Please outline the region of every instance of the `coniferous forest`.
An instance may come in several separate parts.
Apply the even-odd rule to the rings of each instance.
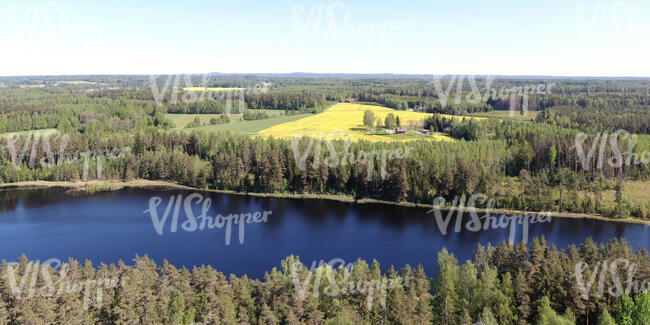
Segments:
[[[31,0],[0,3],[0,325],[98,324],[209,325],[650,325],[650,0],[479,1],[373,1],[363,0],[221,1],[187,0],[117,1]]]
[[[442,113],[467,115],[474,111],[463,101],[446,103],[459,109],[435,108],[441,103],[430,81],[417,79],[342,80],[326,78],[289,79],[254,76],[214,77],[210,87],[243,86],[253,89],[260,84],[273,84],[264,93],[236,91],[229,97],[217,94],[202,98],[191,96],[178,89],[154,96],[146,77],[94,77],[105,84],[100,90],[94,84],[68,89],[47,79],[15,78],[4,80],[5,88],[0,88],[1,132],[12,134],[12,141],[3,143],[4,150],[0,153],[0,179],[4,182],[44,180],[53,181],[73,181],[83,178],[83,153],[129,147],[131,151],[102,161],[102,179],[126,180],[139,179],[168,180],[195,187],[246,192],[331,194],[398,202],[430,203],[438,195],[450,200],[456,196],[484,193],[496,199],[496,207],[532,211],[558,211],[604,215],[613,218],[629,216],[645,220],[650,214],[650,201],[639,199],[636,193],[645,191],[650,173],[650,144],[647,81],[609,80],[541,80],[497,79],[478,90],[485,98],[486,111],[499,112],[497,104],[491,105],[490,93],[535,82],[554,83],[553,92],[528,97],[528,111],[537,110],[535,119],[523,121],[508,118],[452,119]],[[283,111],[318,112],[336,102],[351,98],[385,105],[382,101],[364,93],[399,97],[405,103],[396,109],[421,111],[432,115],[421,121],[422,127],[452,136],[457,142],[414,141],[406,143],[356,142],[332,141],[333,151],[321,141],[311,145],[308,136],[299,141],[299,152],[307,167],[300,167],[290,140],[244,136],[237,132],[212,132],[203,128],[178,129],[169,118],[170,113],[187,112],[225,115],[228,106],[242,105],[246,115],[251,106]],[[379,154],[359,163],[348,163],[361,153],[407,148],[410,154],[397,159],[386,159],[383,168]],[[90,157],[88,179],[96,178],[97,159]],[[60,133],[44,137],[29,130],[55,129]],[[40,88],[21,88],[21,83],[44,85]],[[335,165],[322,163],[333,156],[339,163]],[[464,83],[463,95],[473,90]],[[111,89],[124,84],[132,87]],[[522,116],[518,108],[514,116]]]
[[[179,269],[166,262],[158,264],[146,256],[136,257],[132,265],[122,263],[108,265],[70,260],[65,268],[54,270],[48,266],[38,270],[39,276],[34,283],[37,293],[29,300],[26,293],[16,297],[6,276],[0,282],[0,324],[60,323],[173,324],[414,324],[565,324],[585,323],[646,325],[650,320],[650,296],[647,283],[627,283],[628,275],[624,267],[611,272],[594,267],[595,262],[625,258],[636,265],[636,277],[646,280],[650,274],[650,256],[647,249],[633,250],[627,242],[615,240],[600,246],[589,239],[580,245],[561,250],[548,245],[543,237],[534,239],[528,248],[524,243],[513,246],[506,243],[485,247],[478,245],[471,261],[458,261],[453,254],[443,249],[437,256],[438,271],[433,279],[427,276],[421,266],[391,267],[388,272],[381,272],[379,262],[359,260],[345,267],[333,268],[326,265],[315,268],[302,264],[297,257],[291,256],[281,262],[281,266],[267,271],[262,279],[251,279],[246,276],[225,275],[209,266]],[[5,262],[0,268],[5,273],[10,266],[17,282],[23,277],[31,277],[33,264],[24,255],[17,265],[9,266]],[[599,273],[597,282],[585,286],[569,276],[575,268],[588,264],[585,280],[593,273]],[[597,288],[603,285],[622,290],[646,285],[645,290],[631,297],[627,293],[617,296]],[[97,279],[113,279],[111,285]]]
[[[196,188],[256,193],[324,195],[391,202],[431,204],[436,196],[448,200],[481,192],[494,199],[496,209],[565,212],[641,221],[650,218],[650,202],[646,199],[650,165],[644,161],[650,146],[647,80],[544,80],[498,79],[489,82],[494,89],[509,89],[531,83],[554,83],[553,93],[529,96],[523,110],[523,98],[504,101],[480,78],[476,79],[485,100],[478,103],[465,99],[444,103],[430,81],[417,78],[354,78],[271,76],[245,76],[215,76],[207,86],[254,89],[263,83],[265,91],[235,91],[227,96],[213,92],[201,99],[179,88],[157,94],[144,77],[124,76],[0,78],[0,130],[4,137],[0,158],[0,182],[10,185],[28,181],[80,182],[149,180],[166,181]],[[429,276],[421,266],[396,265],[382,272],[379,262],[359,260],[346,267],[299,264],[299,257],[289,256],[259,279],[224,274],[209,266],[182,268],[143,256],[111,266],[97,261],[70,261],[56,270],[22,257],[18,264],[3,263],[0,284],[0,324],[65,323],[178,324],[649,324],[650,300],[644,280],[650,278],[650,256],[645,246],[635,251],[623,238],[600,244],[591,240],[561,249],[548,244],[542,236],[527,244],[478,245],[471,261],[459,261],[446,248],[438,252],[435,276]],[[172,121],[173,114],[217,114],[208,125],[240,123],[225,115],[242,108],[244,121],[271,119],[274,110],[286,114],[317,114],[333,104],[347,101],[379,105],[401,111],[426,112],[420,127],[451,137],[456,141],[368,142],[335,140],[325,145],[304,135],[293,140],[208,130],[198,117],[187,128],[180,128]],[[364,153],[409,151],[391,160]],[[87,84],[62,84],[65,79],[87,79]],[[472,94],[471,88],[461,88],[462,94]],[[628,263],[610,267],[613,260]],[[474,120],[473,116],[499,116]],[[514,117],[502,117],[511,109]]]

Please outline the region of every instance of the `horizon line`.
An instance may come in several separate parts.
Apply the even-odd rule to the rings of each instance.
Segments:
[[[386,72],[380,73],[330,72],[303,72],[297,71],[295,72],[188,72],[166,73],[84,73],[62,74],[41,74],[9,75],[0,75],[0,78],[33,77],[61,77],[84,76],[88,77],[99,76],[157,76],[180,75],[215,75],[238,76],[254,76],[275,75],[279,76],[286,75],[315,75],[334,76],[338,75],[349,76],[394,76],[425,77],[440,76],[444,77],[451,76],[467,76],[484,77],[507,78],[542,78],[546,79],[557,78],[598,79],[650,79],[650,76],[618,75],[574,75],[530,74],[489,74],[481,73],[477,74],[457,73],[444,73],[440,74],[428,73],[402,73]]]

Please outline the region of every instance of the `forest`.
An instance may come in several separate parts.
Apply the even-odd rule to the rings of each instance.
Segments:
[[[197,188],[253,193],[325,195],[405,204],[418,203],[431,204],[435,197],[452,198],[482,193],[494,199],[496,208],[537,212],[567,212],[646,222],[650,219],[650,201],[646,198],[650,180],[650,81],[646,79],[612,79],[444,77],[438,81],[419,76],[225,75],[189,76],[190,86],[239,89],[197,97],[179,88],[154,89],[148,76],[0,77],[0,184],[29,181],[138,180],[163,180]],[[590,240],[560,251],[540,237],[528,245],[477,246],[473,259],[462,264],[445,249],[438,253],[436,276],[429,278],[421,267],[384,270],[377,262],[358,260],[350,270],[310,270],[308,264],[292,270],[299,257],[289,257],[259,280],[223,274],[209,267],[178,269],[169,263],[138,256],[133,262],[114,265],[70,261],[67,275],[79,280],[113,277],[137,280],[103,290],[103,304],[93,300],[86,311],[83,292],[33,299],[15,297],[5,276],[0,281],[0,324],[51,323],[74,319],[80,323],[150,323],[173,324],[209,323],[222,324],[425,324],[649,324],[650,296],[647,292],[612,295],[590,292],[585,300],[575,278],[576,265],[588,265],[586,279],[595,265],[622,259],[636,265],[639,279],[650,279],[650,257],[646,248],[635,250],[622,239],[599,245]],[[242,121],[271,120],[270,115],[257,109],[285,111],[286,115],[318,113],[337,102],[371,103],[395,109],[428,113],[421,125],[432,132],[450,136],[454,141],[369,142],[336,140],[311,147],[312,140],[306,136],[292,141],[232,132],[201,132],[178,129],[166,114],[222,114],[210,123],[236,125],[226,115],[242,108]],[[332,297],[325,294],[300,296],[292,280],[314,279],[317,272],[334,272],[334,277],[382,283],[382,279],[412,278],[409,286],[388,287],[384,306],[378,306],[381,296],[371,297],[375,304],[367,305],[369,290]],[[510,110],[516,115],[535,114],[525,121],[509,117],[449,118]],[[378,164],[379,157],[366,154],[408,148],[410,154]],[[528,85],[554,85],[544,93],[521,93]],[[24,277],[30,261],[23,256],[16,272]],[[308,282],[307,292],[320,291],[328,284]],[[615,287],[610,271],[604,274],[605,288]],[[341,153],[360,158],[353,163],[333,156]],[[96,154],[124,148],[120,155],[101,156]],[[46,270],[52,279],[62,276],[57,270]],[[498,93],[503,89],[516,89],[505,97]],[[312,148],[305,157],[296,156],[295,145],[300,153]],[[3,275],[9,266],[5,262],[0,268]],[[306,169],[300,167],[299,159],[304,158]],[[200,126],[197,118],[190,126]]]
[[[36,180],[71,181],[80,180],[84,167],[83,160],[71,161],[66,153],[93,151],[127,147],[132,149],[127,155],[102,162],[103,179],[126,180],[138,179],[169,180],[195,187],[246,192],[331,194],[398,202],[430,203],[437,195],[450,199],[456,196],[484,193],[496,198],[497,207],[535,211],[563,211],[649,218],[650,202],[603,202],[598,198],[607,190],[623,191],[622,179],[646,180],[650,172],[649,164],[622,164],[618,168],[606,164],[600,169],[583,170],[582,163],[571,147],[574,141],[571,131],[554,126],[527,124],[522,127],[513,122],[488,122],[484,124],[460,123],[457,127],[479,128],[470,134],[495,132],[484,140],[452,142],[409,142],[411,149],[408,157],[386,161],[386,177],[381,177],[380,164],[373,164],[369,169],[370,162],[329,166],[321,162],[331,153],[323,149],[317,160],[315,150],[310,151],[304,173],[299,167],[289,140],[252,138],[240,135],[166,132],[155,130],[120,134],[104,139],[81,133],[67,137],[26,135],[16,137],[11,150],[4,150],[0,155],[0,178],[4,183]],[[349,145],[349,154],[396,149],[403,144],[359,142]],[[332,145],[338,153],[344,152],[344,141],[334,141]],[[89,160],[90,175],[96,175],[97,160]],[[298,143],[304,152],[310,139],[304,138]],[[586,164],[596,167],[598,156],[593,156]],[[502,185],[508,180],[515,185],[506,189]],[[29,161],[42,162],[28,169]],[[47,147],[55,149],[48,158]],[[604,153],[609,157],[614,154],[610,149]],[[490,123],[498,123],[491,130]]]
[[[9,155],[8,144],[0,155],[0,180],[4,182],[35,180],[79,180],[83,164],[61,163],[57,156],[70,152],[128,147],[135,148],[130,155],[107,162],[103,178],[127,180],[136,178],[169,180],[196,187],[253,192],[333,194],[398,202],[427,203],[439,195],[449,199],[463,194],[484,193],[495,198],[500,208],[540,211],[562,211],[645,218],[650,217],[650,202],[629,199],[625,188],[629,182],[645,183],[650,175],[650,143],[647,80],[587,80],[469,79],[441,79],[442,90],[459,84],[464,95],[476,84],[481,94],[488,95],[493,90],[524,86],[531,83],[554,84],[550,93],[529,96],[528,109],[540,112],[532,122],[506,119],[461,120],[445,118],[437,112],[470,114],[472,109],[455,110],[450,100],[444,109],[431,108],[440,104],[440,94],[430,80],[398,79],[272,78],[258,76],[216,76],[207,85],[213,87],[254,87],[264,83],[269,89],[263,92],[234,91],[229,99],[214,93],[200,101],[186,101],[182,91],[168,90],[159,106],[145,77],[94,77],[93,82],[106,84],[100,88],[95,84],[84,84],[77,89],[61,86],[46,78],[38,81],[44,88],[24,88],[20,84],[34,84],[35,80],[16,77],[2,82],[13,86],[0,89],[0,132],[13,132],[54,128],[71,139],[61,147],[56,137],[42,137],[24,131],[12,142],[12,152],[23,153],[21,162]],[[368,176],[368,166],[351,164],[334,167],[313,163],[327,158],[328,151],[312,152],[306,162],[311,165],[304,173],[297,169],[290,143],[282,140],[253,138],[224,133],[179,133],[166,117],[165,113],[221,113],[224,121],[229,120],[223,115],[229,104],[234,111],[243,103],[246,120],[266,118],[266,113],[250,113],[248,109],[260,108],[317,113],[332,102],[352,99],[406,109],[433,112],[423,125],[434,132],[443,132],[459,140],[453,143],[418,141],[408,143],[414,153],[405,159],[389,161],[387,178],[375,177],[379,166]],[[33,146],[38,141],[50,143],[56,164],[39,165],[34,169],[14,167],[45,156],[42,146]],[[351,153],[395,148],[398,144],[361,142],[350,145]],[[489,97],[482,104],[487,111],[503,109]],[[380,96],[394,96],[404,103],[397,105],[388,105]],[[602,146],[601,135],[611,142],[615,133],[617,146]],[[615,191],[616,200],[602,201],[603,195]],[[333,145],[340,153],[345,144],[335,141]],[[193,82],[201,83],[201,76],[193,76]],[[308,139],[302,139],[300,148],[305,148]],[[587,154],[598,145],[596,154]]]
[[[461,264],[452,254],[443,249],[437,256],[437,272],[434,278],[428,277],[421,266],[414,267],[406,265],[399,270],[392,266],[384,272],[378,262],[359,260],[346,266],[325,264],[311,270],[295,256],[288,257],[258,280],[245,276],[226,275],[208,266],[179,269],[165,261],[160,265],[146,256],[135,258],[132,266],[124,263],[95,265],[90,261],[81,262],[71,259],[54,269],[49,265],[36,264],[23,255],[18,263],[10,266],[5,260],[0,267],[2,275],[10,271],[13,277],[0,277],[0,324],[64,323],[167,324],[469,324],[482,323],[487,325],[506,324],[620,324],[643,325],[650,323],[650,293],[644,292],[629,296],[627,281],[650,278],[650,256],[644,247],[635,252],[627,242],[615,240],[600,246],[588,239],[578,247],[572,245],[564,250],[549,246],[543,237],[534,239],[529,248],[524,244],[477,247],[473,258]],[[636,268],[631,280],[624,264],[603,272],[597,285],[582,287],[574,271],[581,265],[588,265],[587,274],[600,271],[595,263],[623,259]],[[24,284],[18,292],[15,284],[34,272],[39,273],[31,283]],[[114,279],[113,285],[107,285],[99,279]],[[604,293],[596,289],[600,285],[605,286]],[[29,288],[37,292],[30,296]]]

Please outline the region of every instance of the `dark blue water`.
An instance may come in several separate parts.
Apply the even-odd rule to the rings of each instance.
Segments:
[[[472,233],[464,229],[459,233],[451,231],[445,236],[440,233],[433,214],[424,209],[375,204],[353,204],[334,201],[262,198],[199,192],[213,201],[207,216],[272,211],[266,222],[245,224],[243,245],[239,241],[239,225],[232,224],[230,244],[226,244],[225,224],[222,228],[186,231],[180,225],[186,220],[183,205],[180,209],[177,232],[170,232],[171,214],[166,222],[162,236],[157,233],[149,213],[144,213],[152,196],[160,196],[162,201],[156,210],[161,217],[171,196],[181,194],[184,198],[194,192],[153,190],[126,190],[90,195],[71,195],[60,189],[0,191],[0,259],[16,262],[21,254],[26,254],[29,259],[42,261],[55,258],[65,261],[69,256],[80,260],[89,259],[96,265],[100,262],[115,263],[121,260],[130,265],[136,255],[147,255],[160,264],[165,259],[177,266],[211,265],[221,272],[260,278],[264,272],[280,265],[281,260],[291,254],[297,255],[308,266],[314,261],[329,261],[337,257],[351,263],[358,258],[379,261],[383,268],[422,264],[429,275],[434,275],[437,252],[445,247],[462,262],[471,258],[477,245],[497,244],[508,239],[510,229],[492,229]],[[553,218],[551,222],[530,225],[530,237],[544,235],[548,242],[562,248],[581,243],[589,236],[600,243],[615,237],[624,237],[635,248],[650,247],[650,226],[583,219]],[[201,215],[201,204],[193,204],[194,215]],[[521,240],[522,226],[517,226],[516,240]],[[455,219],[448,228],[453,229]]]

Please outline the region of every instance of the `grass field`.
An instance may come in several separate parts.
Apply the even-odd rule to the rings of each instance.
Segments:
[[[221,114],[166,114],[166,116],[169,120],[173,122],[176,128],[183,128],[194,120],[195,117],[199,117],[201,124],[209,124],[211,118],[217,118],[221,117]],[[277,117],[284,116],[284,110],[257,109],[251,109],[248,111],[255,112],[266,112],[268,115]],[[242,122],[242,114],[230,114],[229,117],[232,122]]]
[[[407,127],[411,122],[418,123],[432,114],[406,111],[399,111],[380,106],[345,103],[341,103],[320,114],[314,115],[295,121],[272,126],[261,131],[260,134],[266,136],[273,136],[277,138],[286,138],[306,136],[319,136],[319,134],[326,136],[331,132],[341,132],[331,137],[335,139],[351,135],[353,140],[384,141],[410,141],[420,139],[424,139],[448,141],[456,141],[452,138],[443,134],[434,134],[427,136],[414,132],[403,135],[381,135],[368,133],[363,125],[363,115],[366,110],[372,110],[376,116],[383,120],[390,112],[399,117],[402,125]],[[443,116],[461,119],[465,117],[459,116],[444,115]]]
[[[636,204],[644,204],[648,202],[648,194],[650,191],[650,181],[641,181],[629,180],[624,183],[623,190],[623,200]],[[602,201],[611,204],[615,203],[615,191],[613,190],[602,191]]]
[[[499,110],[494,110],[496,111],[476,113],[470,114],[472,116],[483,117],[487,118],[510,119],[521,121],[528,121],[536,119],[536,118],[540,111],[528,111],[526,115],[521,115],[519,111],[515,111],[513,116],[510,116],[510,111],[506,110],[507,111]]]
[[[648,203],[648,194],[650,191],[650,181],[625,180],[623,187],[623,200],[636,205]],[[524,187],[520,181],[517,178],[507,177],[498,189],[499,195],[523,195]],[[602,204],[610,205],[615,204],[615,190],[610,189],[602,191]],[[593,198],[593,193],[589,191],[578,191],[578,195],[582,198]],[[559,200],[559,191],[555,188],[552,194],[554,200]],[[563,196],[569,195],[565,189]]]
[[[246,88],[233,88],[213,87],[186,87],[188,88],[183,88],[184,91],[212,91],[216,92],[223,91],[242,90]]]
[[[399,141],[405,141],[419,139],[427,140],[433,138],[429,135],[425,135],[418,132],[414,130],[408,130],[406,134],[377,134],[377,136],[392,140]],[[446,137],[446,135],[442,133],[439,133],[436,135]]]
[[[223,132],[228,131],[230,132],[248,135],[253,135],[257,134],[262,130],[273,126],[277,124],[281,124],[294,121],[314,115],[312,114],[299,114],[297,115],[291,115],[259,120],[237,122],[215,125],[209,125],[198,127],[182,129],[185,132],[197,131],[210,132]]]
[[[176,128],[184,128],[185,126],[193,121],[195,117],[199,117],[201,124],[207,123],[208,125],[211,118],[219,118],[222,114],[165,114],[166,118],[173,122]]]
[[[80,81],[57,81],[57,84],[65,84],[82,85],[92,85],[105,84],[103,83],[95,82],[79,80]]]

